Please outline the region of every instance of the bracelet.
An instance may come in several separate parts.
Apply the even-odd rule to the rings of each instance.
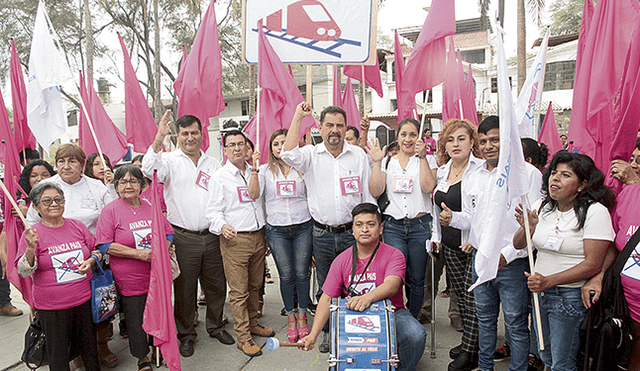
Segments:
[[[259,168],[255,168],[251,169],[252,174],[253,173],[257,173],[255,174],[259,173]]]
[[[90,258],[93,258],[95,260],[96,264],[99,264],[99,260],[97,256],[98,255],[93,254],[95,255],[91,255]]]
[[[419,159],[425,159],[426,157],[426,155],[422,156],[418,156]]]

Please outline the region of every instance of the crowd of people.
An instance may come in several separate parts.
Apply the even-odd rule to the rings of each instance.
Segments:
[[[460,344],[451,349],[448,370],[493,370],[496,357],[498,316],[502,305],[505,328],[505,349],[511,357],[509,370],[576,370],[581,365],[579,326],[592,303],[600,297],[603,275],[640,224],[636,206],[640,195],[640,139],[630,161],[614,160],[610,174],[626,184],[617,198],[604,183],[605,176],[588,156],[561,149],[550,158],[545,145],[523,138],[530,206],[518,199],[510,200],[495,278],[468,290],[478,277],[475,260],[486,218],[495,211],[485,207],[490,185],[499,178],[500,133],[498,116],[489,116],[476,127],[468,121],[455,119],[444,124],[437,141],[412,118],[399,122],[395,142],[381,148],[378,139],[367,142],[368,120],[364,119],[360,128],[347,126],[345,110],[331,105],[320,113],[321,143],[313,145],[301,141],[300,122],[313,111],[304,101],[298,106],[289,129],[270,133],[268,153],[260,154],[241,130],[227,130],[221,138],[227,162],[223,165],[202,150],[202,125],[197,117],[186,115],[174,122],[178,149],[165,153],[162,145],[171,132],[170,111],[161,118],[154,142],[146,153],[114,169],[107,156],[86,155],[78,145],[66,144],[57,149],[54,168],[44,160],[25,161],[20,180],[20,205],[29,225],[22,235],[15,264],[22,277],[32,277],[35,309],[46,334],[50,370],[68,370],[71,360],[91,371],[116,366],[118,360],[106,344],[113,326],[109,321],[93,324],[90,307],[92,266],[108,264],[113,273],[121,307],[120,332],[126,329],[131,355],[137,359],[139,370],[150,370],[150,338],[142,328],[151,267],[151,179],[156,171],[166,217],[164,225],[174,272],[174,315],[181,356],[190,358],[195,350],[199,283],[206,303],[206,332],[225,345],[234,345],[248,357],[262,354],[253,336],[272,337],[276,331],[259,323],[267,252],[272,253],[277,267],[288,342],[302,342],[305,350],[330,351],[329,311],[332,298],[348,297],[347,309],[361,311],[380,300],[389,299],[394,307],[400,370],[415,370],[426,346],[425,315],[430,322],[431,270],[446,267],[447,283],[462,334]],[[624,272],[622,282],[636,332],[640,335],[640,273]],[[320,290],[313,293],[319,306],[311,320],[310,267],[314,265]],[[535,272],[531,274],[526,243],[528,230],[536,253]],[[6,298],[0,285],[0,313],[20,315]],[[225,329],[228,321],[223,313],[228,290],[235,337]],[[530,293],[540,293],[540,319],[531,314]],[[635,341],[630,370],[640,370],[640,345]],[[538,349],[537,330],[544,334],[544,350]]]

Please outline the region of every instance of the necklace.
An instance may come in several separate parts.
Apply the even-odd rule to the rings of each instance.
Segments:
[[[136,215],[138,210],[141,206],[141,202],[139,198],[138,197],[138,202],[137,207],[130,204],[123,200],[123,201],[127,206],[133,213],[135,215]],[[135,202],[134,203],[135,205]]]

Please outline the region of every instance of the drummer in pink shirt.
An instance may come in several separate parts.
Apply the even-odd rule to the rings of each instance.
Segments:
[[[58,185],[48,182],[41,182],[33,188],[30,194],[32,205],[41,217],[41,221],[26,230],[18,244],[17,272],[24,277],[33,277],[33,300],[47,340],[46,350],[48,357],[50,371],[68,371],[71,356],[81,355],[86,369],[92,371],[100,370],[97,351],[96,335],[92,320],[91,307],[91,268],[101,257],[100,251],[91,252],[95,245],[95,237],[84,224],[74,219],[63,218],[65,200],[63,191]]]
[[[145,199],[140,198],[141,186],[144,182],[144,176],[139,168],[133,165],[126,165],[117,169],[114,180],[116,190],[120,197],[107,205],[102,211],[98,220],[96,235],[98,246],[103,253],[108,253],[110,257],[110,263],[117,289],[122,298],[121,304],[127,321],[130,351],[132,355],[138,359],[139,370],[151,370],[151,365],[147,355],[149,351],[149,338],[142,328],[143,315],[149,287],[151,263],[151,230],[152,208],[150,202]],[[165,218],[164,223],[164,229],[170,246],[173,239],[173,229]]]

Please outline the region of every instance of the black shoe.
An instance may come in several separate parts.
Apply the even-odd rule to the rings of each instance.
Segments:
[[[315,316],[316,311],[317,307],[317,305],[310,302],[309,301],[307,310],[311,315]]]
[[[211,337],[215,338],[223,344],[230,345],[234,344],[236,342],[233,338],[226,330],[222,330],[222,331],[215,334],[210,334],[210,338]]]
[[[470,371],[476,369],[478,366],[478,358],[477,353],[473,353],[464,351],[462,351],[460,355],[453,361],[448,365],[448,371]]]
[[[460,344],[453,348],[449,350],[449,357],[453,360],[455,360],[462,352],[462,344]]]
[[[128,333],[128,329],[127,324],[125,320],[120,320],[119,323],[119,333],[122,338],[125,339],[129,337]]]
[[[430,316],[423,313],[420,313],[417,319],[421,324],[427,324],[431,323],[431,320]]]
[[[323,332],[323,339],[321,343],[318,348],[319,352],[322,353],[328,353],[330,350],[329,336],[329,332]]]
[[[181,356],[186,357],[191,357],[194,353],[194,341],[190,339],[186,339],[180,343],[179,349]]]
[[[511,356],[510,348],[508,344],[505,343],[503,346],[495,350],[494,355],[494,361],[502,361]]]
[[[283,316],[287,316],[285,308],[283,307],[280,312],[280,315]]]

